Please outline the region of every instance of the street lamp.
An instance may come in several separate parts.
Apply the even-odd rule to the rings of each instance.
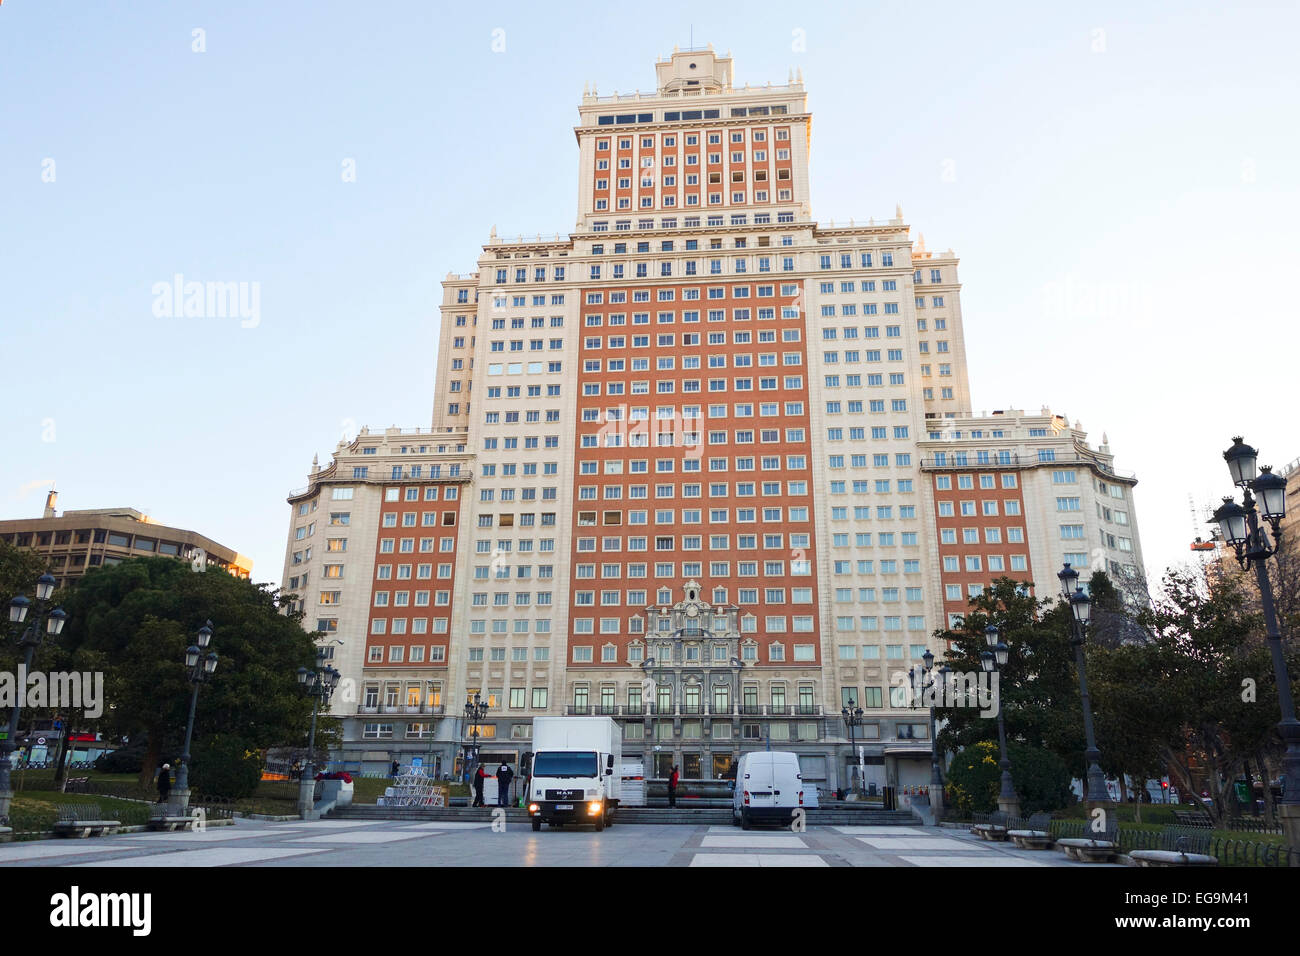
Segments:
[[[219,659],[213,650],[204,657],[202,652],[207,649],[212,637],[213,629],[212,623],[209,619],[196,633],[196,642],[186,649],[184,660],[186,679],[192,684],[192,691],[183,749],[180,756],[175,788],[172,792],[173,802],[178,807],[178,815],[182,815],[189,805],[190,793],[188,778],[188,769],[191,758],[192,734],[200,685],[211,677],[215,671]]]
[[[856,739],[855,734],[856,728],[862,724],[864,713],[863,708],[857,707],[854,700],[850,698],[841,712],[845,724],[849,731],[851,747],[851,755],[857,756]],[[862,767],[860,763],[856,789],[861,796],[862,792]]]
[[[57,583],[52,575],[45,573],[38,578],[35,587],[35,604],[23,595],[14,596],[9,603],[9,621],[16,636],[21,629],[18,645],[23,651],[23,674],[20,678],[20,685],[25,684],[26,673],[30,672],[35,652],[46,633],[55,638],[60,634],[68,616],[60,607],[47,612],[47,606]],[[13,796],[11,780],[12,760],[20,717],[20,695],[15,694],[7,730],[0,744],[0,825],[8,825]],[[31,620],[27,622],[29,612],[35,610]]]
[[[1007,749],[1003,709],[1000,705],[997,716],[1000,756],[999,765],[1001,772],[1000,791],[998,799],[999,810],[1009,817],[1018,816],[1020,811],[1019,799],[1013,784],[1010,772],[1011,764]],[[981,652],[980,659],[982,670],[991,675],[999,673],[1009,660],[1009,646],[999,640],[1000,634],[999,629],[993,625],[988,625],[985,630],[986,643],[989,649]]]
[[[1071,611],[1072,643],[1074,647],[1080,687],[1085,733],[1087,768],[1085,778],[1085,803],[1090,807],[1111,803],[1103,772],[1099,766],[1100,752],[1096,744],[1091,703],[1086,678],[1085,648],[1087,629],[1091,616],[1091,599],[1079,583],[1079,572],[1066,562],[1057,576],[1061,584],[1061,596],[1069,604]]]
[[[1213,516],[1226,543],[1232,546],[1242,570],[1254,565],[1278,690],[1281,715],[1278,730],[1286,748],[1283,759],[1283,793],[1278,808],[1287,842],[1293,850],[1300,850],[1300,724],[1297,720],[1289,675],[1283,651],[1274,597],[1265,559],[1276,553],[1282,538],[1281,521],[1285,515],[1286,481],[1266,466],[1256,471],[1258,452],[1236,436],[1233,445],[1224,454],[1234,484],[1242,489],[1243,501],[1240,506],[1229,496]],[[1272,529],[1272,541],[1259,521],[1262,516]]]
[[[468,779],[470,761],[477,764],[479,725],[490,709],[488,702],[481,697],[480,693],[476,692],[472,698],[468,699],[464,707],[464,716],[470,727],[471,744],[466,748],[465,771],[467,781]]]
[[[944,810],[944,783],[940,758],[937,745],[935,701],[932,695],[928,706],[929,730],[931,745],[931,761],[930,804],[937,817]],[[935,685],[936,674],[942,688],[947,688],[951,669],[946,663],[935,672],[933,667],[935,658],[931,650],[927,649],[922,656],[922,667],[919,688],[921,697]],[[909,672],[909,680],[913,688],[918,688],[916,669],[912,668]],[[914,698],[913,706],[917,705]]]
[[[340,678],[340,672],[326,663],[328,651],[323,646],[317,649],[316,662],[314,668],[300,667],[297,671],[298,683],[314,700],[307,752],[299,787],[299,810],[304,819],[315,819],[314,800],[315,785],[314,742],[318,714],[323,703],[327,707]]]

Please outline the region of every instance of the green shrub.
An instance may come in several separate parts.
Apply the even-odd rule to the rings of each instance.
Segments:
[[[1012,780],[1019,798],[1022,812],[1027,815],[1036,812],[1061,810],[1074,804],[1076,799],[1070,788],[1071,775],[1064,761],[1054,752],[1017,743],[1009,743],[1008,747],[1011,769]]]
[[[260,754],[249,749],[242,739],[228,735],[217,734],[206,738],[194,746],[190,783],[206,796],[239,799],[251,796],[256,790],[261,780],[262,767]]]
[[[996,800],[999,789],[1000,771],[998,767],[998,748],[994,742],[982,741],[960,751],[954,756],[948,771],[946,793],[947,802],[955,809],[965,815],[977,813],[989,813],[996,810]]]
[[[1064,762],[1055,753],[1017,743],[1010,743],[1008,747],[1013,785],[1019,798],[1022,813],[1059,810],[1073,805],[1076,799],[1070,789],[1070,774]],[[959,752],[954,758],[948,772],[947,800],[955,809],[965,814],[989,813],[997,810],[997,798],[1001,788],[998,745],[991,741],[982,741]]]
[[[141,772],[147,747],[146,739],[141,738],[100,756],[94,761],[94,770],[105,773],[130,773],[137,774]]]

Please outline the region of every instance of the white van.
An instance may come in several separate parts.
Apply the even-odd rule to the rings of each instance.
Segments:
[[[797,756],[794,752],[770,751],[754,751],[742,755],[737,770],[736,784],[733,796],[733,822],[748,830],[754,822],[786,825],[793,819],[797,810],[805,806],[804,788]]]

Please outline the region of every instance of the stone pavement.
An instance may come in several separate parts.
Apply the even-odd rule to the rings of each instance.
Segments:
[[[47,840],[0,845],[0,868],[19,866],[113,867],[230,866],[769,866],[814,867],[841,866],[967,867],[1082,866],[1053,851],[1030,851],[978,841],[963,830],[915,827],[851,826],[810,827],[803,833],[717,826],[616,825],[601,833],[567,827],[533,832],[528,824],[510,824],[504,832],[494,832],[489,823],[329,820],[310,822],[263,822],[239,820],[234,826],[216,827],[202,833],[136,833],[97,838]]]

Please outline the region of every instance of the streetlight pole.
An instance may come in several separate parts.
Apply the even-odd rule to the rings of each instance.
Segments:
[[[1072,637],[1079,679],[1086,741],[1085,758],[1087,762],[1085,790],[1085,803],[1089,809],[1108,805],[1112,802],[1106,786],[1104,775],[1099,765],[1100,752],[1096,744],[1091,703],[1086,678],[1085,648],[1087,628],[1091,614],[1091,599],[1078,583],[1079,573],[1067,562],[1057,576],[1061,583],[1061,595],[1071,608]]]
[[[465,719],[469,724],[471,743],[466,750],[465,772],[467,781],[469,780],[469,768],[471,761],[477,765],[479,725],[485,717],[489,709],[489,703],[481,697],[480,693],[476,692],[471,699],[468,699],[464,707],[464,713]]]
[[[998,798],[998,809],[1010,818],[1020,815],[1020,803],[1010,773],[1011,764],[1007,749],[1003,708],[999,705],[997,717],[1000,756],[999,765],[1001,771],[1000,792]],[[992,674],[1000,672],[1009,659],[1009,647],[999,640],[999,630],[995,625],[989,625],[985,630],[986,643],[991,650],[983,651],[980,656],[981,666],[985,673]]]
[[[857,758],[856,739],[855,735],[856,727],[862,723],[864,712],[862,708],[856,706],[856,703],[851,697],[841,712],[844,722],[849,731],[851,748],[851,757]],[[860,764],[856,790],[860,796],[863,794],[861,766]]]
[[[212,621],[208,620],[197,632],[196,643],[187,647],[185,656],[186,678],[192,685],[192,691],[183,749],[180,756],[175,788],[171,793],[172,798],[169,802],[178,808],[177,815],[183,815],[188,807],[191,793],[188,778],[188,771],[191,758],[191,742],[200,685],[214,673],[218,662],[217,655],[214,650],[201,659],[202,651],[208,647],[213,633]]]
[[[1242,570],[1254,564],[1278,692],[1281,717],[1277,728],[1286,748],[1283,758],[1283,793],[1278,809],[1287,843],[1294,850],[1300,850],[1300,724],[1297,720],[1288,670],[1283,650],[1274,597],[1265,559],[1275,554],[1281,542],[1281,520],[1285,516],[1286,480],[1272,473],[1271,467],[1256,468],[1258,452],[1236,436],[1233,446],[1224,453],[1233,482],[1243,490],[1243,506],[1228,497],[1214,515],[1224,540],[1233,547]],[[1261,515],[1272,529],[1272,542],[1259,521]]]
[[[17,642],[23,651],[24,671],[19,682],[19,687],[25,686],[26,674],[30,672],[36,649],[46,633],[53,637],[59,636],[68,616],[60,607],[47,612],[48,603],[55,589],[56,579],[46,572],[37,579],[35,591],[35,614]],[[13,799],[11,776],[12,760],[19,723],[21,693],[16,693],[4,739],[0,743],[0,827],[7,831]],[[9,601],[9,621],[16,633],[23,626],[33,602],[19,594]]]
[[[930,804],[937,820],[944,808],[944,780],[937,745],[935,703],[932,695],[928,705],[929,731],[931,746],[931,776],[929,788]],[[921,676],[922,680],[919,688],[921,697],[934,686],[936,679],[934,669],[934,654],[928,648],[922,656],[923,666]],[[936,671],[942,687],[947,688],[951,668],[945,664]],[[916,674],[908,672],[914,687],[916,686]]]
[[[298,806],[303,819],[316,819],[315,802],[315,787],[314,742],[318,716],[322,703],[327,706],[340,677],[340,672],[326,663],[326,648],[318,648],[316,664],[313,668],[300,667],[297,672],[299,684],[314,699],[307,753],[300,782]]]

